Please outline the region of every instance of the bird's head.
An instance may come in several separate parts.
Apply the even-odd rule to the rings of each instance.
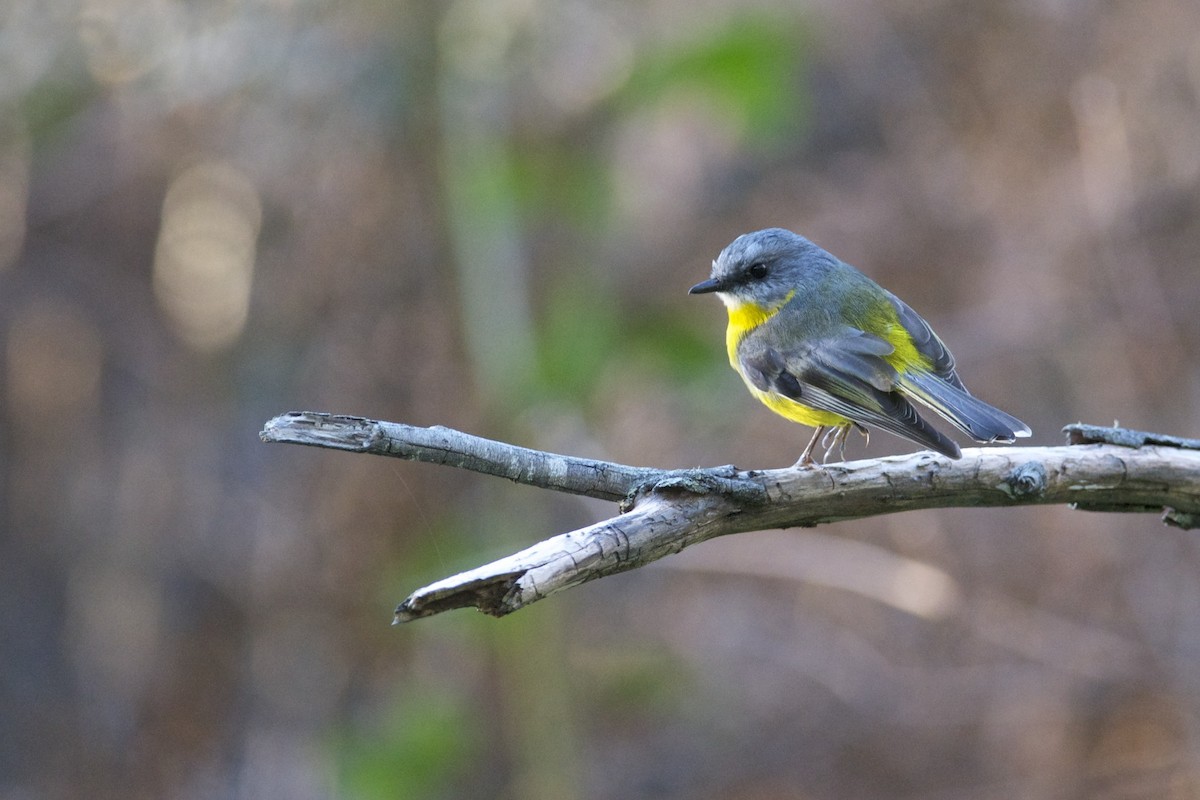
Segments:
[[[689,294],[714,293],[732,310],[749,303],[762,308],[776,308],[786,301],[791,293],[802,288],[807,274],[824,263],[836,263],[832,256],[803,237],[781,228],[771,228],[739,236],[722,251],[712,265],[712,271],[709,279],[690,288]]]

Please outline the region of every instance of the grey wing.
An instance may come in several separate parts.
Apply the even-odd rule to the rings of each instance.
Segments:
[[[961,455],[958,446],[926,422],[897,388],[898,375],[882,357],[893,352],[893,347],[881,338],[848,328],[843,334],[784,352],[767,344],[747,342],[739,352],[739,359],[744,373],[756,388],[781,395],[809,407],[841,415],[856,423],[872,425],[955,458]]]
[[[954,357],[926,321],[902,301],[889,293],[890,298],[896,308],[901,323],[910,335],[918,351],[930,361],[931,369],[929,373],[914,372],[899,377],[899,388],[926,405],[975,440],[983,442],[1013,442],[1015,438],[1030,435],[1029,427],[1014,417],[972,396],[956,373]]]
[[[932,372],[936,375],[957,388],[966,391],[965,387],[956,372],[956,365],[953,355],[924,319],[899,298],[888,292],[888,296],[896,310],[901,324],[909,334],[918,352],[929,360]]]

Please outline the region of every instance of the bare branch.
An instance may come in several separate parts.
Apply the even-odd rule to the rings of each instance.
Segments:
[[[1161,445],[1185,449],[1200,450],[1200,439],[1192,439],[1117,427],[1105,427],[1076,423],[1065,426],[1063,432],[1067,435],[1068,445],[1105,443],[1134,448],[1150,445]]]
[[[654,470],[550,454],[474,437],[446,428],[421,428],[360,418],[301,413],[271,419],[262,434],[264,441],[289,442],[389,455],[466,468],[542,487],[609,499],[623,498],[622,515],[542,541],[518,553],[419,589],[398,606],[394,622],[404,622],[454,608],[473,606],[491,615],[504,615],[558,591],[598,578],[644,565],[696,543],[721,535],[762,529],[800,527],[909,510],[945,507],[983,507],[1065,503],[1084,510],[1161,512],[1165,522],[1188,529],[1200,521],[1200,450],[1194,441],[1121,429],[1067,426],[1072,441],[1119,441],[1123,444],[1074,444],[1062,447],[968,448],[957,462],[931,453],[831,464],[819,469],[740,471],[730,466],[706,470]]]
[[[440,426],[426,428],[359,417],[315,412],[289,412],[269,420],[260,434],[261,441],[299,444],[387,456],[450,466],[505,478],[518,483],[606,500],[621,501],[648,481],[662,480],[670,472],[658,469],[635,467],[610,462],[548,453],[483,438]],[[731,466],[711,471],[722,490],[736,491],[740,488],[759,492],[758,486],[741,486],[723,483],[736,471]]]

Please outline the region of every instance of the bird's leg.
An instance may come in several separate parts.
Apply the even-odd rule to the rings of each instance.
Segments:
[[[817,426],[812,437],[799,458],[792,468],[807,468],[817,466],[815,461],[812,457],[814,449],[826,430],[826,426]]]
[[[822,442],[825,447],[825,439],[830,439],[829,444],[825,448],[823,462],[827,462],[833,451],[837,450],[842,461],[845,462],[845,446],[851,428],[848,424],[831,428],[832,437],[828,432]]]

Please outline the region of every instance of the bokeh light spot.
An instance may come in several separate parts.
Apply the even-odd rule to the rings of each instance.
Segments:
[[[204,352],[218,351],[231,345],[240,335],[247,320],[257,240],[261,225],[261,204],[256,189],[241,172],[224,163],[208,162],[191,167],[175,179],[166,194],[154,265],[154,289],[159,304],[181,338],[194,349]]]

